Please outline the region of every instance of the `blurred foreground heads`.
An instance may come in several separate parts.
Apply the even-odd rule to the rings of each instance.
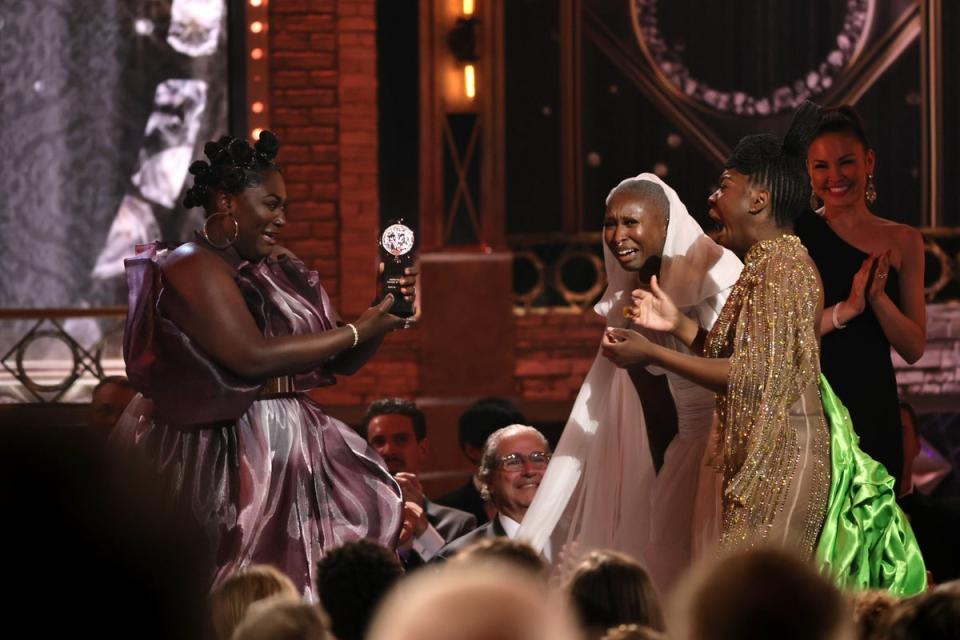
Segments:
[[[829,580],[818,574],[814,568],[781,550],[761,549],[730,556],[690,577],[680,593],[673,612],[672,637],[685,640],[845,640],[852,637],[851,617],[839,592]]]
[[[473,566],[451,563],[434,572],[422,572],[410,577],[402,589],[395,590],[388,598],[374,619],[368,640],[572,640],[579,637],[566,609],[556,594],[552,594],[544,582],[521,570],[491,562]]]

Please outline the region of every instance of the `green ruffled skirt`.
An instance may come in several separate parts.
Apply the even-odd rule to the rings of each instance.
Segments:
[[[820,390],[831,439],[831,484],[826,517],[816,550],[816,561],[825,573],[831,575],[839,587],[846,590],[882,589],[900,597],[921,593],[926,587],[926,570],[918,544],[906,516],[898,506],[893,488],[894,480],[882,465],[871,458],[859,448],[859,438],[854,431],[850,415],[825,378],[820,376]]]

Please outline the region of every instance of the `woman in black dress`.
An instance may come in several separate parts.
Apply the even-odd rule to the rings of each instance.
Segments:
[[[821,368],[850,412],[863,450],[885,466],[900,486],[902,482],[903,447],[896,381],[890,353],[891,346],[908,363],[916,362],[925,350],[926,328],[923,279],[924,253],[922,236],[916,229],[879,217],[870,211],[878,196],[874,180],[875,155],[868,142],[858,115],[848,106],[823,110],[806,160],[816,202],[811,203],[813,211],[799,216],[795,229],[818,268],[823,279],[825,308],[820,326],[822,337]]]

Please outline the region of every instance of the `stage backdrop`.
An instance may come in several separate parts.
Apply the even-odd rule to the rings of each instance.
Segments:
[[[199,211],[186,212],[179,204],[191,159],[201,152],[203,141],[225,131],[227,116],[226,0],[5,0],[0,17],[0,129],[3,133],[0,159],[0,307],[93,307],[126,303],[121,259],[130,254],[135,244],[156,239],[183,240],[199,224]],[[73,321],[71,331],[87,341],[104,329],[98,320]],[[5,353],[25,323],[3,322],[0,346]]]

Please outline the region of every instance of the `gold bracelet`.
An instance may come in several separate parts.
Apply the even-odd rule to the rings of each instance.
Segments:
[[[352,330],[353,336],[353,345],[349,348],[354,348],[358,345],[359,341],[359,333],[357,327],[353,323],[349,323],[345,326]]]

